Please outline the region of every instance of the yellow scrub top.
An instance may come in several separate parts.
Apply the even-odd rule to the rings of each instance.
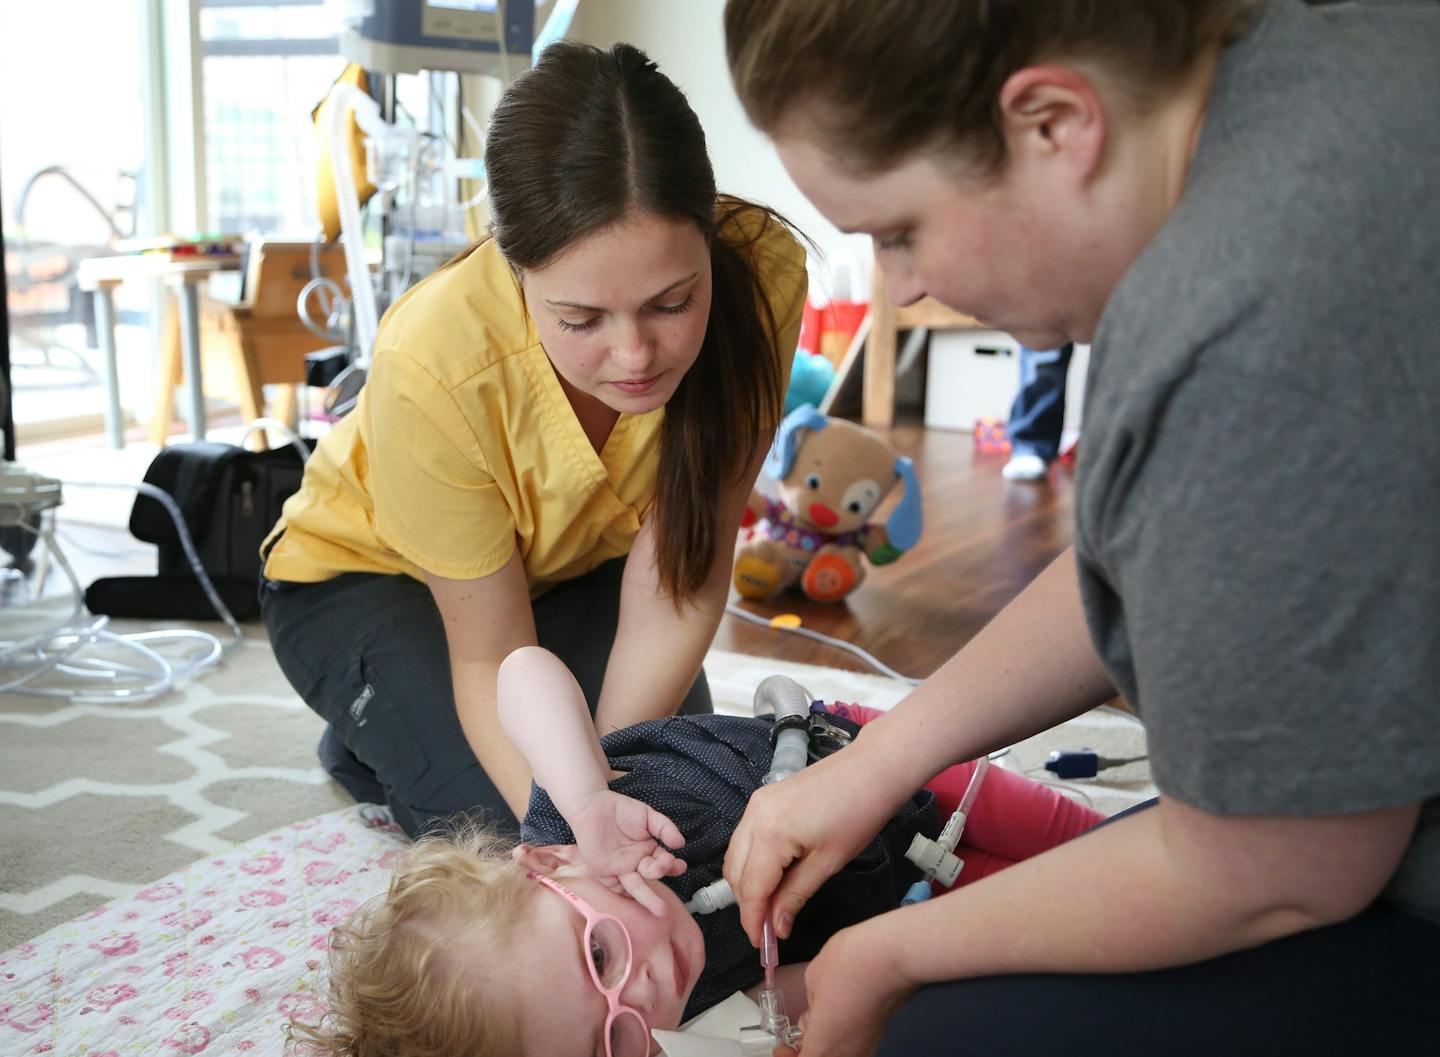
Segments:
[[[276,539],[264,566],[267,578],[314,583],[348,572],[399,573],[423,580],[422,570],[451,579],[475,579],[498,571],[519,547],[532,595],[629,552],[654,496],[663,408],[640,416],[621,414],[599,454],[589,442],[529,319],[520,288],[492,239],[453,265],[426,278],[397,300],[381,322],[369,377],[354,410],[320,441],[308,462],[301,487],[286,503],[267,544]],[[779,330],[780,380],[788,379],[807,291],[804,250],[784,227],[773,222],[751,250]],[[748,234],[767,219],[759,210],[745,210],[735,220]]]

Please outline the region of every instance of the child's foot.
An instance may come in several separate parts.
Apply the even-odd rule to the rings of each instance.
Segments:
[[[819,555],[807,567],[801,582],[802,591],[813,600],[823,602],[839,601],[857,584],[857,577],[854,569],[837,553]]]
[[[1046,480],[1048,465],[1046,461],[1037,455],[1022,452],[1013,456],[1002,469],[1002,475],[1006,480],[1035,482]]]
[[[744,598],[752,600],[763,600],[773,593],[779,587],[780,569],[770,562],[755,555],[745,555],[736,560],[734,570],[733,581],[738,593]]]

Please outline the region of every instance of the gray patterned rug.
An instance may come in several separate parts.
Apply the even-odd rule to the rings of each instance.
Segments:
[[[0,952],[115,897],[123,896],[203,856],[215,855],[279,826],[346,806],[350,798],[318,768],[313,751],[323,725],[298,699],[278,669],[262,629],[251,625],[245,641],[223,663],[166,696],[144,704],[80,704],[8,694],[0,695]],[[718,708],[748,714],[755,685],[771,673],[791,674],[818,697],[889,708],[906,688],[887,679],[712,650],[705,664]],[[1133,721],[1109,713],[1094,713],[1013,749],[1005,764],[1024,771],[1037,767],[1051,748],[1091,746],[1113,757],[1143,753],[1143,733]],[[1100,811],[1111,813],[1153,794],[1145,765],[1135,763],[1083,791]],[[0,639],[16,639],[66,611],[48,604],[0,611],[5,626]],[[132,630],[141,626],[116,621],[114,631]]]
[[[345,806],[350,798],[315,764],[314,747],[322,725],[285,683],[262,632],[257,629],[222,664],[178,690],[148,703],[73,704],[12,693],[0,695],[0,949],[6,949],[111,898],[124,895],[203,856],[221,852],[283,824]],[[139,626],[115,621],[117,632]]]

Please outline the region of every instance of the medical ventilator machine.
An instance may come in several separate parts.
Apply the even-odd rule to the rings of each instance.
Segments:
[[[463,157],[446,132],[398,122],[393,78],[400,74],[483,74],[499,80],[490,86],[502,91],[544,48],[567,32],[579,0],[555,0],[539,33],[534,32],[535,9],[529,0],[330,0],[341,21],[341,53],[383,83],[379,101],[349,78],[340,78],[316,116],[327,150],[334,191],[322,186],[321,211],[329,238],[339,237],[344,251],[350,297],[335,282],[316,277],[315,284],[326,288],[333,321],[346,320],[350,337],[344,368],[328,380],[327,410],[336,416],[352,408],[366,374],[380,316],[392,300],[474,242],[466,228],[466,213],[484,200],[484,157]],[[374,194],[383,235],[379,291],[366,252],[362,197]],[[479,144],[485,133],[463,100],[458,110]],[[457,192],[463,179],[479,190],[463,201]],[[363,147],[364,169],[357,172],[356,158]],[[302,317],[306,317],[307,290],[300,299]]]
[[[849,738],[848,734],[827,720],[823,702],[814,699],[804,687],[789,676],[775,675],[761,681],[754,694],[754,714],[775,716],[771,768],[761,781],[764,786],[783,780],[803,769],[813,756],[812,738]],[[960,873],[964,862],[953,854],[989,766],[989,759],[981,756],[958,806],[936,840],[916,833],[905,856],[923,872],[923,878],[913,884],[901,902],[904,906],[930,898],[932,880],[952,888]],[[761,958],[765,973],[765,986],[759,997],[761,1024],[742,1029],[740,1042],[744,1053],[768,1055],[779,1042],[798,1049],[804,1031],[791,1023],[785,1010],[783,994],[775,985],[775,971],[778,966],[778,944],[768,915],[762,929]],[[710,914],[738,902],[728,882],[723,878],[697,891],[685,908],[693,914]]]

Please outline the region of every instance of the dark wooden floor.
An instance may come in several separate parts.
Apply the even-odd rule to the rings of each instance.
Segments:
[[[978,452],[970,434],[925,429],[917,424],[902,424],[884,434],[895,448],[914,459],[924,501],[924,532],[918,545],[890,566],[870,570],[864,583],[840,605],[813,603],[797,591],[786,592],[763,604],[731,599],[747,610],[767,618],[786,613],[798,614],[805,628],[846,640],[870,652],[898,672],[915,677],[927,677],[986,624],[1072,540],[1072,468],[1052,464],[1048,485],[1007,482],[1000,474],[1006,455]],[[727,614],[715,643],[720,649],[866,672],[874,670],[852,654],[793,634],[753,625]]]

